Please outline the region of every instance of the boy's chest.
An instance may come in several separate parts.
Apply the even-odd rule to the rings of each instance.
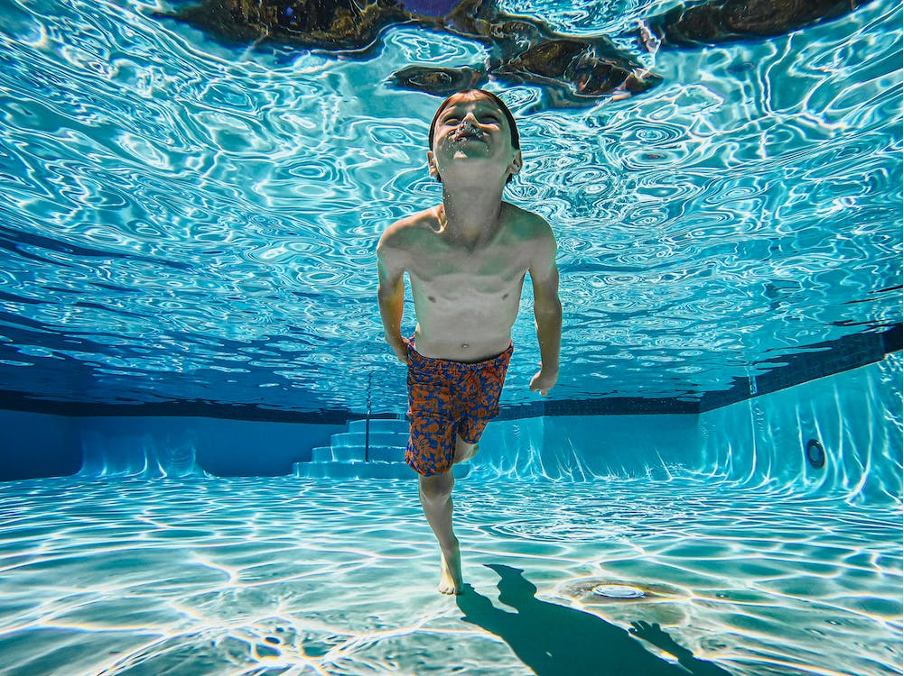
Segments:
[[[471,279],[479,285],[495,282],[503,285],[523,277],[530,265],[526,247],[504,240],[471,252],[461,248],[435,244],[424,248],[416,253],[409,271],[424,283],[441,283],[445,281],[459,283]]]

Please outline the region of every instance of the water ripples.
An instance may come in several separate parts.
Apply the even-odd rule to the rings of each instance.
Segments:
[[[384,84],[393,71],[412,63],[476,67],[488,56],[483,46],[401,27],[384,33],[383,48],[365,61],[339,60],[320,54],[284,54],[225,48],[174,22],[152,18],[144,4],[63,3],[40,15],[24,4],[7,1],[1,15],[4,48],[0,54],[0,156],[2,235],[3,363],[32,363],[34,395],[65,399],[179,397],[201,386],[209,399],[303,409],[365,406],[367,376],[373,374],[373,397],[389,410],[405,409],[403,378],[384,343],[375,301],[374,246],[386,224],[439,201],[442,189],[425,171],[426,134],[437,99],[389,89]],[[566,320],[558,396],[675,396],[723,388],[777,350],[901,322],[900,291],[876,292],[901,286],[901,9],[872,3],[844,19],[783,38],[726,48],[642,56],[666,81],[646,95],[585,110],[539,110],[539,90],[517,86],[501,93],[519,119],[526,168],[507,191],[510,199],[547,217],[557,234]],[[606,32],[631,51],[634,21],[651,11],[645,2],[566,7],[543,2],[503,8],[545,17],[562,32]],[[513,337],[519,348],[504,396],[508,404],[527,400],[536,350],[529,287]],[[238,340],[252,351],[239,368],[221,351],[198,347]],[[62,362],[83,368],[76,391],[53,385]],[[248,374],[239,383],[207,379],[202,373],[237,368]],[[295,348],[264,355],[262,345],[282,342]],[[7,388],[29,379],[15,371],[5,371]],[[87,336],[95,350],[66,346]],[[762,289],[788,289],[779,299]]]
[[[449,672],[451,641],[462,670],[492,674],[520,673],[530,666],[524,653],[513,650],[525,624],[547,627],[552,612],[563,632],[537,632],[541,649],[563,655],[561,636],[573,626],[581,637],[606,641],[660,667],[657,650],[627,634],[634,621],[655,623],[705,665],[739,676],[893,673],[901,661],[901,588],[900,511],[886,505],[850,505],[833,498],[817,498],[772,485],[741,487],[713,476],[677,475],[666,481],[609,477],[580,483],[467,481],[456,487],[456,523],[469,595],[520,622],[509,647],[499,626],[461,621],[481,619],[435,591],[439,568],[436,546],[418,503],[416,484],[401,481],[325,484],[286,477],[215,479],[197,471],[194,447],[186,444],[143,452],[132,470],[152,476],[165,467],[183,478],[116,477],[103,462],[94,462],[77,477],[0,484],[0,572],[0,642],[7,667],[36,674],[59,670],[62,659],[68,674],[122,673],[140,668],[158,673],[259,673],[263,670],[354,674]],[[592,594],[598,584],[628,585],[647,591],[646,599],[621,602]],[[613,674],[611,656],[572,645],[572,658],[601,657],[588,673]],[[88,435],[85,443],[103,445],[103,434]]]

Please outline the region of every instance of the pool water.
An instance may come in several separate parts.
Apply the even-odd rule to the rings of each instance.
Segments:
[[[692,651],[691,674],[876,676],[900,673],[902,636],[901,510],[796,495],[785,489],[745,486],[685,472],[665,481],[618,478],[581,483],[459,481],[455,494],[456,533],[461,543],[467,590],[457,599],[436,593],[440,554],[418,505],[415,481],[323,482],[283,478],[158,480],[65,478],[0,484],[0,648],[3,676],[160,674],[434,674],[640,676],[684,673],[667,649]],[[630,585],[646,592],[642,599],[607,599],[592,593],[598,584]]]
[[[391,74],[416,62],[441,67],[482,64],[490,51],[474,41],[400,25],[384,32],[374,49],[354,57],[263,45],[231,45],[162,15],[187,1],[0,0],[0,451],[0,479],[79,472],[70,477],[0,481],[0,676],[524,675],[553,676],[883,676],[902,673],[902,450],[900,329],[902,318],[902,7],[873,0],[838,20],[762,40],[699,49],[644,51],[637,23],[675,4],[664,0],[499,3],[506,12],[529,15],[566,35],[606,35],[663,78],[661,85],[638,96],[580,108],[549,108],[539,87],[490,83],[518,120],[526,165],[505,198],[548,219],[556,235],[564,317],[560,380],[548,399],[550,416],[517,416],[547,409],[528,388],[538,358],[529,284],[513,332],[516,349],[501,402],[506,418],[490,425],[472,474],[456,483],[455,520],[468,588],[457,599],[438,594],[439,550],[418,503],[416,481],[318,481],[289,476],[233,478],[214,474],[282,474],[364,410],[399,415],[405,410],[405,371],[385,345],[376,302],[375,243],[390,222],[439,202],[442,188],[425,171],[426,134],[439,98],[389,87]],[[826,468],[812,468],[801,453],[811,438],[826,447]],[[641,590],[642,598],[612,599],[593,592],[605,584]],[[414,331],[412,300],[406,297],[404,332]],[[867,377],[851,369],[878,361]],[[814,379],[844,371],[831,384]]]
[[[442,188],[426,171],[428,125],[441,98],[388,86],[394,72],[415,63],[441,67],[483,64],[491,50],[472,40],[397,25],[384,33],[377,48],[355,58],[270,45],[225,45],[201,31],[156,14],[189,2],[3,0],[0,4],[0,219],[0,391],[12,405],[27,400],[116,406],[194,402],[285,411],[366,410],[368,398],[384,412],[405,410],[404,373],[384,341],[375,299],[377,239],[391,222],[439,203]],[[821,343],[899,326],[902,319],[902,11],[899,3],[871,1],[840,19],[768,39],[697,49],[647,52],[639,41],[638,22],[675,4],[657,0],[589,3],[499,2],[504,11],[531,16],[563,34],[606,35],[664,79],[661,85],[640,95],[578,108],[544,108],[540,87],[490,82],[518,120],[525,164],[505,198],[546,218],[557,237],[564,321],[561,371],[552,400],[635,397],[693,401],[784,364],[788,356],[818,352]],[[503,394],[503,405],[535,402],[528,386],[538,359],[529,283],[513,333],[516,350]],[[409,299],[403,329],[409,336],[415,326]]]

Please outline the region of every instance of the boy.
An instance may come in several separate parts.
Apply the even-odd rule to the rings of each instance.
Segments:
[[[452,531],[452,465],[472,458],[487,422],[498,414],[498,401],[512,349],[511,330],[517,315],[525,274],[529,271],[534,291],[534,311],[542,365],[529,387],[544,396],[557,381],[561,325],[555,238],[545,219],[501,200],[504,186],[523,166],[516,123],[506,105],[492,93],[472,89],[453,94],[441,104],[431,124],[427,157],[430,174],[443,184],[443,203],[392,224],[382,236],[377,249],[379,281],[378,299],[386,339],[396,356],[408,366],[410,434],[405,461],[419,473],[419,494],[424,513],[442,549],[440,593],[460,594],[463,586],[459,544]],[[401,336],[405,271],[409,276],[418,324],[411,340]]]

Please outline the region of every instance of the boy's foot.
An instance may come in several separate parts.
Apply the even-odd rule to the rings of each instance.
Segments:
[[[456,595],[461,594],[463,586],[461,567],[460,549],[457,542],[453,548],[447,551],[441,549],[442,561],[441,578],[438,587],[438,591],[443,594],[452,595]]]
[[[457,443],[453,461],[453,464],[469,461],[471,459],[476,455],[479,449],[479,444],[467,444],[459,440]]]

